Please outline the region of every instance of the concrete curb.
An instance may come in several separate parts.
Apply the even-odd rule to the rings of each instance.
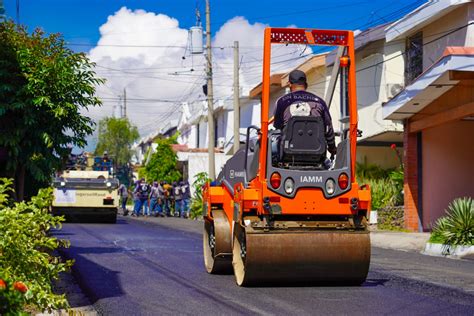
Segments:
[[[36,314],[36,316],[68,316],[72,315],[77,316],[97,316],[98,314],[96,310],[91,306],[88,306],[84,307],[80,307],[72,308],[69,310],[55,310],[50,313],[49,312]]]
[[[425,245],[429,238],[430,234],[428,233],[410,233],[400,232],[378,231],[372,231],[370,234],[372,246],[381,248],[397,250],[405,251],[420,252],[424,249]]]
[[[81,281],[81,276],[74,264],[71,268],[71,270],[64,275],[63,284],[66,287],[65,292],[67,298],[71,306],[70,310],[55,310],[51,313],[40,314],[35,316],[51,315],[58,316],[68,315],[89,316],[97,316],[99,314],[92,303],[90,293]],[[67,252],[65,248],[58,248],[58,252],[61,257],[67,260],[74,259]]]
[[[427,242],[423,251],[422,250],[422,254],[433,256],[437,256],[444,257],[459,259],[467,259],[474,260],[474,246],[450,246],[448,245],[431,243]]]
[[[35,314],[35,316],[67,316],[71,315],[78,316],[97,316],[98,313],[93,306],[78,284],[74,276],[70,272],[66,272],[61,274],[60,279],[54,286],[58,291],[65,294],[68,301],[71,306],[69,310],[62,309],[58,310],[54,310],[50,312],[45,311]]]

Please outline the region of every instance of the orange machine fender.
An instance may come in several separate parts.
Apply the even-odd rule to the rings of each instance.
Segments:
[[[203,216],[212,219],[212,206],[218,204],[222,204],[224,200],[224,191],[222,187],[218,186],[210,186],[210,184],[206,183],[203,188]]]
[[[370,219],[371,203],[371,195],[370,186],[367,184],[360,186],[358,193],[359,199],[359,209],[364,210],[366,210],[366,217],[368,221]]]
[[[234,195],[233,199],[234,203],[234,207],[232,219],[235,222],[241,222],[242,217],[242,213],[243,197],[245,188],[244,187],[242,183],[237,183],[234,187]]]
[[[245,188],[242,183],[239,183],[234,186],[234,213],[233,220],[236,222],[241,222],[244,212],[248,212],[250,211],[259,209],[261,204],[259,201],[259,190],[251,188]]]
[[[371,195],[370,186],[366,184],[361,186],[358,192],[359,198],[359,208],[365,210],[367,210],[368,214],[371,210]]]
[[[202,190],[202,194],[203,210],[203,218],[210,217],[209,204],[210,197],[209,196],[209,183],[207,183],[203,186]]]
[[[221,186],[211,186],[208,182],[203,189],[203,214],[204,220],[203,249],[204,261],[207,272],[212,274],[221,273],[232,273],[232,268],[231,260],[232,244],[231,224],[225,210],[231,207],[232,202],[227,191]]]

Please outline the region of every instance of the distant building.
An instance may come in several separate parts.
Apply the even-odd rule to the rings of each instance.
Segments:
[[[158,145],[154,142],[159,138],[166,138],[174,135],[177,131],[177,127],[178,119],[172,119],[165,124],[162,128],[142,138],[134,144],[132,146],[132,150],[134,154],[132,158],[132,163],[140,165],[144,165],[148,162],[145,160],[149,158],[156,149]]]
[[[174,147],[177,153],[180,167],[184,177],[192,183],[196,174],[200,172],[208,172],[208,132],[207,101],[198,101],[194,102],[184,102],[182,105],[181,114],[176,126],[179,134],[178,141],[179,145]],[[216,174],[218,174],[225,163],[230,156],[224,154],[224,150],[232,143],[233,114],[232,107],[232,103],[227,100],[216,100],[214,107],[215,141],[215,160]]]

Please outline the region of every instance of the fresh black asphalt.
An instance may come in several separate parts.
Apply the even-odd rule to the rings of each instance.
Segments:
[[[380,262],[386,260],[397,261],[397,254],[407,256],[400,252],[373,248],[372,259],[377,263],[372,265],[367,281],[360,287],[333,286],[291,287],[265,287],[243,288],[236,285],[232,275],[209,275],[204,271],[202,255],[202,238],[199,232],[202,222],[176,219],[163,219],[161,224],[146,222],[120,217],[117,224],[84,224],[72,223],[64,224],[63,229],[54,233],[57,237],[71,240],[71,248],[62,251],[65,256],[75,259],[74,275],[98,312],[103,315],[223,315],[246,314],[289,315],[474,315],[474,296],[464,292],[407,278],[403,275],[390,273],[391,268],[383,269]]]

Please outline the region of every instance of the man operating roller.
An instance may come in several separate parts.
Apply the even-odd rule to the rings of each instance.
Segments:
[[[321,117],[325,126],[325,137],[327,144],[327,149],[332,155],[336,154],[335,137],[330,114],[326,102],[314,94],[306,91],[308,86],[306,76],[304,72],[299,70],[294,70],[290,72],[289,77],[290,93],[287,94],[279,98],[276,103],[276,107],[274,117],[274,127],[277,129],[283,130],[290,118],[294,116],[304,116]]]

